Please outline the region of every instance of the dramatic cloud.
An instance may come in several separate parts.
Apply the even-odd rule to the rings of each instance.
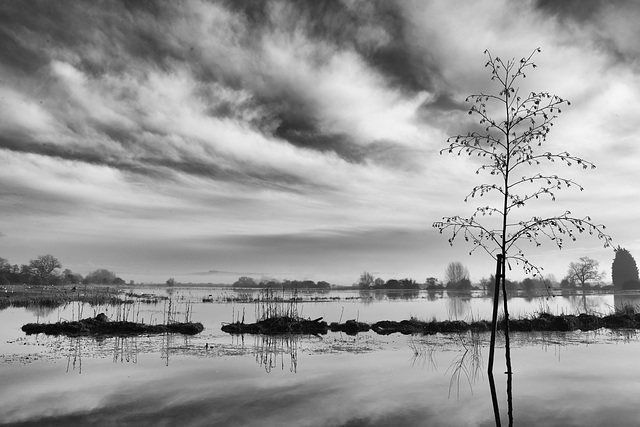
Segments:
[[[640,196],[632,185],[639,132],[634,125],[640,115],[637,28],[640,9],[635,2],[461,1],[285,1],[93,2],[28,0],[0,2],[0,168],[3,257],[20,264],[42,253],[54,253],[65,266],[83,273],[98,265],[137,280],[160,280],[167,274],[188,279],[190,273],[210,270],[284,272],[294,278],[332,276],[339,284],[353,281],[364,268],[403,276],[439,276],[448,260],[458,259],[470,265],[475,280],[490,272],[482,270],[486,260],[467,258],[465,247],[448,248],[445,237],[431,231],[431,223],[442,216],[470,211],[474,207],[461,202],[476,178],[471,160],[437,155],[449,136],[472,128],[465,96],[490,89],[483,50],[507,57],[522,57],[540,46],[537,71],[527,78],[525,90],[546,90],[572,100],[572,107],[561,115],[549,140],[549,150],[566,150],[597,162],[596,172],[567,171],[586,187],[585,194],[563,193],[558,204],[539,208],[562,212],[568,205],[610,225],[615,242],[640,252],[640,236],[628,231]],[[611,253],[595,249],[599,243],[586,239],[561,258],[538,254],[547,269],[561,276],[568,262],[588,252],[606,264]]]

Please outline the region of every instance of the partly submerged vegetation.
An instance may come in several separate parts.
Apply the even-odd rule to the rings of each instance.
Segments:
[[[64,286],[60,287],[44,286],[33,287],[27,286],[19,286],[8,291],[5,298],[0,299],[0,309],[11,307],[42,308],[71,307],[72,321],[65,320],[54,323],[30,323],[23,325],[22,330],[27,334],[43,333],[49,335],[86,336],[122,336],[167,333],[197,334],[204,329],[203,324],[191,321],[192,303],[187,300],[184,304],[184,322],[177,321],[178,305],[171,297],[146,294],[124,293],[114,288],[102,286]],[[147,323],[140,316],[141,304],[156,304],[164,302],[162,318],[164,324],[158,324],[152,313]],[[91,305],[95,317],[82,318],[86,304]],[[114,311],[111,319],[103,313],[97,314],[102,309]]]
[[[100,313],[94,318],[88,318],[77,321],[64,321],[53,323],[29,323],[22,326],[22,330],[28,335],[42,333],[49,335],[84,336],[123,336],[149,334],[172,333],[178,333],[190,335],[194,335],[200,333],[204,328],[202,324],[198,322],[173,322],[159,325],[157,324],[153,325],[126,321],[109,321],[104,313]]]
[[[371,330],[380,335],[387,335],[395,333],[408,334],[424,334],[472,332],[491,332],[491,321],[481,320],[467,322],[463,320],[436,320],[426,321],[413,318],[408,320],[396,321],[383,320],[371,324],[351,319],[343,323],[335,322],[328,324],[320,318],[312,320],[289,316],[280,316],[276,315],[260,319],[254,323],[245,324],[243,319],[222,326],[222,331],[233,334],[325,334],[329,331],[336,332],[344,332],[351,335]],[[530,317],[512,318],[508,321],[509,330],[521,332],[540,331],[590,331],[602,328],[613,329],[640,329],[640,314],[638,307],[627,305],[607,315],[591,314],[582,313],[577,315],[567,314],[556,315],[543,312]],[[501,330],[505,330],[506,322],[503,318],[496,327]]]
[[[306,319],[299,315],[298,306],[300,299],[297,292],[286,298],[269,288],[261,291],[257,298],[251,299],[247,298],[245,302],[254,301],[256,323],[245,323],[245,310],[234,315],[232,322],[222,324],[222,331],[232,334],[262,334],[267,335],[290,334],[325,334],[329,331],[346,333],[352,335],[371,330],[380,335],[387,335],[395,333],[408,334],[424,334],[472,332],[491,332],[492,322],[485,320],[473,320],[468,322],[463,320],[437,320],[425,321],[413,317],[408,320],[397,321],[383,320],[370,324],[353,318],[342,323],[342,319],[329,324],[321,317],[314,319]],[[632,329],[640,329],[640,313],[637,306],[626,305],[607,315],[589,313],[556,315],[542,311],[533,316],[500,320],[497,325],[497,329],[523,332],[532,331],[572,331],[576,330],[589,331],[602,328],[617,329],[625,328]]]

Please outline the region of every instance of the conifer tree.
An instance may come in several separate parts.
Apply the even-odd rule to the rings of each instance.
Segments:
[[[628,250],[619,246],[615,250],[615,257],[612,266],[612,281],[614,287],[620,289],[639,288],[640,284],[637,264],[635,260]]]

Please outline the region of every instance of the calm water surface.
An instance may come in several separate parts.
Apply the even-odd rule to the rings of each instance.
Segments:
[[[204,288],[170,290],[178,321],[189,306],[193,320],[203,322],[206,331],[194,337],[167,335],[104,339],[25,336],[19,328],[26,322],[69,320],[103,311],[113,318],[126,314],[113,308],[76,305],[45,311],[12,308],[0,311],[0,423],[16,425],[172,425],[269,426],[492,426],[494,422],[486,375],[488,335],[379,336],[372,332],[353,337],[331,332],[321,337],[298,337],[230,336],[220,331],[221,324],[244,313],[246,322],[254,321],[254,303],[221,302],[221,298],[236,295],[233,291],[216,291]],[[552,425],[563,426],[638,425],[640,410],[636,402],[640,387],[640,341],[634,332],[589,332],[518,334],[513,338],[512,353],[514,372],[514,425]],[[394,295],[364,295],[357,292],[308,294],[297,307],[305,317],[324,317],[327,322],[357,318],[361,321],[400,320],[413,316],[424,319],[489,318],[490,300],[480,297],[416,294],[410,300]],[[607,313],[617,304],[638,302],[635,295],[590,295],[552,298],[512,298],[510,311],[524,316],[545,309],[552,312],[574,313],[585,309]],[[128,310],[127,318],[162,323],[167,303],[137,304]],[[506,398],[502,343],[495,367],[501,410],[506,424]],[[135,289],[135,292],[166,293],[165,289]],[[317,297],[341,298],[328,300],[311,300]],[[201,302],[210,295],[215,302]]]

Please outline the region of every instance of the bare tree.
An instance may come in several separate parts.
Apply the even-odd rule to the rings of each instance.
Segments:
[[[457,284],[463,281],[469,279],[469,272],[467,268],[460,262],[450,262],[447,266],[445,270],[445,283],[448,285],[453,284]]]
[[[62,267],[61,262],[52,255],[48,254],[46,255],[42,255],[33,260],[30,260],[28,267],[31,273],[38,279],[40,283],[47,283],[53,274],[55,270]]]
[[[362,289],[369,289],[374,283],[374,276],[369,273],[365,271],[361,275],[358,282],[358,287]]]
[[[611,238],[604,232],[605,226],[594,223],[589,216],[574,216],[568,209],[558,215],[547,217],[523,215],[523,209],[528,203],[543,199],[555,201],[557,190],[572,187],[582,190],[581,186],[572,180],[548,173],[542,167],[544,163],[560,162],[568,166],[577,165],[587,169],[596,167],[592,163],[565,152],[553,153],[540,148],[546,140],[555,120],[563,107],[570,105],[569,101],[546,92],[520,93],[519,85],[528,70],[537,67],[531,58],[541,49],[536,49],[527,57],[505,61],[485,50],[488,60],[485,67],[489,69],[492,81],[497,84],[497,93],[490,94],[480,93],[469,96],[466,100],[472,103],[468,114],[476,117],[482,130],[453,136],[448,139],[449,146],[441,151],[459,155],[466,154],[480,161],[475,174],[489,173],[490,182],[475,185],[464,201],[494,194],[500,202],[494,205],[486,204],[478,206],[470,217],[454,216],[446,217],[432,225],[441,232],[451,231],[450,244],[459,236],[472,245],[471,253],[480,248],[497,261],[496,278],[502,285],[505,320],[505,357],[507,362],[508,384],[511,380],[511,368],[508,327],[509,322],[505,280],[505,265],[511,261],[522,266],[526,273],[541,274],[541,268],[532,263],[524,251],[526,243],[538,248],[546,238],[562,249],[564,239],[576,240],[576,236],[584,232],[595,235],[604,242],[605,247],[610,246]],[[495,396],[492,375],[499,294],[499,286],[496,286],[492,322],[493,326],[489,358],[490,385]],[[509,418],[512,423],[511,399],[509,395]],[[494,412],[499,423],[499,416],[494,398]]]
[[[568,269],[567,277],[569,280],[579,284],[584,288],[587,283],[600,281],[604,277],[605,273],[598,270],[599,266],[599,262],[588,257],[581,257],[579,262],[571,262]]]
[[[496,259],[496,254],[502,254],[505,262],[513,261],[522,265],[525,272],[541,273],[541,268],[531,263],[520,243],[528,242],[538,247],[546,237],[562,249],[565,237],[576,241],[576,235],[586,231],[603,240],[605,247],[610,246],[611,237],[604,233],[605,226],[594,224],[589,216],[576,217],[569,211],[550,217],[511,218],[528,203],[545,197],[555,202],[557,190],[573,187],[583,190],[581,186],[572,180],[552,174],[526,172],[539,166],[544,162],[561,162],[569,166],[576,164],[586,169],[595,168],[594,164],[566,152],[554,153],[539,150],[553,126],[553,121],[569,101],[545,92],[532,92],[527,95],[519,94],[518,80],[526,77],[524,72],[529,68],[535,68],[532,58],[537,49],[529,57],[505,62],[486,51],[492,81],[498,82],[499,94],[479,94],[470,96],[465,100],[473,102],[469,114],[479,116],[479,124],[484,127],[484,132],[471,131],[464,135],[458,135],[448,138],[449,147],[440,151],[479,157],[486,160],[477,168],[476,173],[487,172],[496,182],[480,184],[474,187],[464,200],[498,193],[502,202],[499,206],[485,205],[478,207],[470,217],[452,216],[432,224],[441,232],[452,230],[450,245],[460,236],[473,245],[471,253],[480,248]],[[489,112],[502,111],[500,119],[492,118]],[[488,109],[490,103],[498,104],[498,108]],[[497,221],[490,220],[497,217]]]

